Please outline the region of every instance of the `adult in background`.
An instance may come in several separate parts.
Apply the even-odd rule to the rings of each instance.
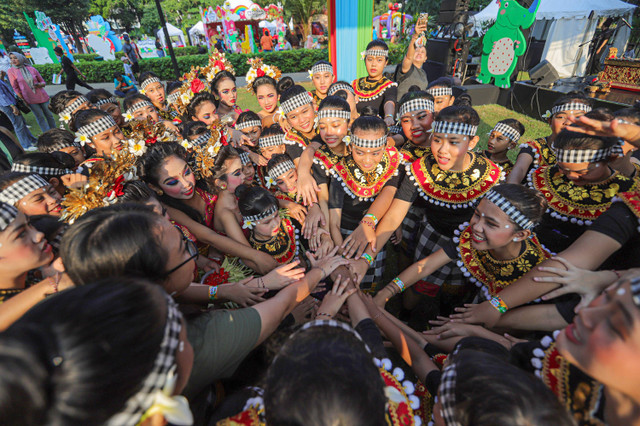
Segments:
[[[27,127],[25,120],[20,111],[16,105],[17,99],[10,87],[4,81],[0,81],[0,111],[4,113],[9,119],[14,129],[16,135],[23,148],[27,149],[35,146],[36,140]]]
[[[5,52],[0,50],[0,80],[6,81],[7,76],[7,72],[11,66],[11,64],[8,53]]]
[[[164,57],[165,55],[162,44],[159,38],[156,38],[155,43],[156,53],[158,57]]]
[[[273,49],[273,41],[270,34],[269,30],[265,28],[263,31],[263,35],[260,40],[260,42],[263,52],[271,52]]]
[[[140,71],[139,67],[138,58],[138,54],[135,48],[132,44],[129,35],[125,33],[123,36],[125,43],[123,47],[123,51],[127,56],[131,64],[132,70],[136,79]]]
[[[10,57],[12,67],[8,71],[9,80],[14,90],[15,94],[29,104],[39,126],[43,132],[56,127],[56,123],[52,114],[48,108],[49,102],[49,96],[44,89],[46,83],[39,72],[33,67],[26,63],[26,59],[22,54],[15,52],[11,52]]]
[[[398,85],[398,95],[397,99],[401,99],[403,95],[407,93],[410,87],[414,85],[418,86],[421,90],[425,90],[428,84],[427,74],[422,67],[427,58],[426,46],[424,44],[416,45],[419,39],[420,34],[427,29],[426,22],[419,22],[415,26],[413,34],[406,54],[402,62],[396,68],[394,79]]]
[[[114,94],[119,97],[125,97],[130,94],[138,92],[137,88],[128,76],[122,74],[118,72],[114,72],[114,84],[115,88],[114,90]]]
[[[85,82],[81,80],[78,75],[85,79],[87,78],[77,69],[73,63],[63,52],[61,47],[58,46],[53,49],[62,66],[62,67],[59,73],[65,72],[66,76],[65,86],[67,90],[75,90],[76,83],[77,84],[90,90],[93,90],[93,88]]]

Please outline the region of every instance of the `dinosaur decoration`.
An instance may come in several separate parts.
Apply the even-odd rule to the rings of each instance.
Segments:
[[[489,84],[493,78],[496,86],[503,88],[509,88],[511,84],[510,79],[518,60],[526,51],[526,40],[521,29],[527,29],[533,25],[541,0],[535,0],[529,9],[522,6],[515,0],[497,0],[499,9],[495,23],[488,29],[484,36],[481,65],[481,72],[477,78],[480,83]]]

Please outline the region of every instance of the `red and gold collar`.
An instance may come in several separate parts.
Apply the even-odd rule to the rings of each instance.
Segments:
[[[324,171],[327,176],[331,176],[331,171],[335,166],[344,156],[341,156],[333,152],[328,145],[325,144],[315,151],[314,158],[314,163],[318,164]]]
[[[280,264],[286,264],[293,260],[298,253],[298,239],[296,234],[296,230],[291,221],[288,217],[282,217],[279,233],[269,240],[264,242],[255,240],[252,234],[250,237],[250,243],[254,249],[264,252],[272,256]]]
[[[369,100],[374,99],[383,94],[385,90],[389,87],[397,85],[397,83],[391,81],[385,77],[375,82],[369,82],[367,77],[362,77],[364,78],[357,79],[353,81],[352,85],[357,96],[359,96],[360,100]]]
[[[556,157],[554,152],[548,142],[547,138],[540,138],[534,141],[529,141],[525,143],[520,145],[520,148],[527,146],[533,149],[534,155],[534,163],[538,166],[546,166],[555,165],[556,161]]]
[[[343,157],[334,167],[337,178],[341,181],[344,191],[353,198],[357,198],[362,201],[368,201],[373,199],[382,189],[389,179],[397,175],[401,157],[395,148],[391,147],[386,149],[386,152],[381,161],[373,172],[363,172],[356,164],[351,155]]]
[[[293,145],[296,144],[300,145],[303,149],[307,147],[311,140],[307,138],[296,130],[292,128],[290,131],[285,134],[284,140],[285,144]]]
[[[400,152],[403,157],[403,162],[409,164],[431,153],[431,149],[430,146],[426,147],[414,144],[412,141],[407,140],[403,146],[401,147]]]

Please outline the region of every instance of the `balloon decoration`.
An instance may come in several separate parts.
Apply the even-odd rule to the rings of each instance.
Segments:
[[[90,16],[90,20],[84,23],[89,28],[89,33],[104,40],[104,42],[108,44],[110,48],[110,52],[113,54],[116,52],[122,51],[123,47],[121,41],[115,33],[111,29],[110,24],[99,15]],[[98,49],[92,46],[97,51]]]

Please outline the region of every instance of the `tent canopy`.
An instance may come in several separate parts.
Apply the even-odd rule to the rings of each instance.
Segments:
[[[169,23],[167,23],[166,26],[170,37],[176,36],[180,38],[182,45],[186,45],[184,35],[182,31],[176,27]],[[161,41],[164,46],[168,46],[164,38],[164,32],[162,28],[157,31],[156,35]]]
[[[204,25],[202,21],[198,21],[198,23],[194,25],[190,30],[189,28],[189,34],[190,36],[199,35],[197,34],[203,35],[205,34],[204,29]]]
[[[537,25],[543,25],[540,29],[544,28],[543,21],[551,21],[546,37],[545,46],[542,54],[541,61],[546,59],[555,67],[561,77],[581,76],[585,75],[588,56],[589,41],[593,38],[599,17],[623,17],[630,23],[635,6],[619,0],[585,0],[575,1],[541,0],[536,17],[536,22],[531,29],[531,34],[539,33],[536,37],[544,36],[541,32],[537,31]],[[483,25],[487,25],[497,17],[499,6],[498,1],[493,1],[486,8],[471,17],[474,22],[474,29],[481,35]],[[630,34],[630,28],[619,24],[613,46],[618,48],[619,52],[623,52]]]

